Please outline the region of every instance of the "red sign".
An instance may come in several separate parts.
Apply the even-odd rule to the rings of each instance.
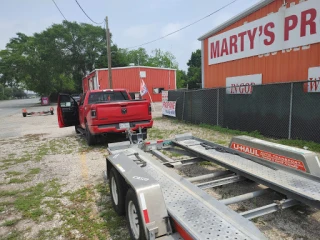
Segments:
[[[231,148],[236,150],[259,158],[262,159],[289,167],[298,170],[306,172],[306,169],[304,164],[302,161],[290,158],[280,155],[254,148],[240,144],[236,143],[231,143]]]

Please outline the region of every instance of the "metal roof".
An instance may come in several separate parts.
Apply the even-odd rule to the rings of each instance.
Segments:
[[[227,27],[240,20],[254,12],[264,7],[274,1],[276,0],[261,0],[261,1],[249,8],[232,18],[225,22],[220,25],[212,30],[208,32],[199,38],[197,39],[200,41],[201,41],[224,29]]]

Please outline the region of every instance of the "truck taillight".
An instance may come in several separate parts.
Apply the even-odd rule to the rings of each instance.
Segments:
[[[151,109],[151,104],[149,103],[148,111],[149,115],[151,115],[152,107]]]
[[[97,110],[93,109],[91,111],[91,116],[92,118],[96,118],[97,114],[96,116],[96,111]]]

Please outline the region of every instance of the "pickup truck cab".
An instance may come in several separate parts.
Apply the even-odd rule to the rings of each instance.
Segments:
[[[145,139],[147,136],[147,129],[153,127],[153,122],[151,112],[151,106],[149,100],[132,100],[128,92],[124,89],[108,89],[104,90],[91,90],[85,93],[81,98],[79,103],[69,95],[65,94],[59,94],[57,111],[59,128],[74,126],[77,133],[81,133],[85,134],[88,145],[92,145],[95,144],[97,135],[102,135],[110,133],[123,133],[129,130],[138,132],[141,127]]]

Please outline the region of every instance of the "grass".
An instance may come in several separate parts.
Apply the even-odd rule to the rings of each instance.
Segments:
[[[13,171],[9,171],[5,173],[6,175],[11,176],[16,176],[24,174],[21,172]]]
[[[8,235],[3,239],[6,240],[14,240],[23,239],[23,235],[22,235],[23,233],[19,231],[15,230],[11,232],[10,231],[9,235]]]
[[[35,175],[40,173],[41,169],[39,168],[32,168],[34,169],[30,169],[27,175]]]
[[[14,190],[10,191],[0,191],[0,197],[6,197],[13,196],[17,195],[20,191]]]
[[[176,119],[172,120],[171,121],[170,119],[165,121],[170,121],[177,124],[182,124],[186,126],[196,126],[207,130],[207,129],[224,134],[231,136],[242,135],[250,136],[256,138],[262,139],[278,143],[285,145],[301,148],[307,147],[310,150],[316,152],[320,152],[320,143],[296,139],[271,139],[264,136],[260,133],[257,131],[250,132],[237,130],[230,129],[212,125],[204,124],[197,125],[184,122]],[[215,141],[219,144],[224,145],[228,145],[228,142],[221,140],[220,141],[220,142]]]
[[[44,214],[44,210],[41,208],[42,202],[45,197],[58,197],[60,196],[59,191],[60,193],[60,185],[55,181],[53,180],[46,183],[40,183],[37,185],[33,187],[23,190],[23,194],[19,194],[16,199],[14,203],[15,208],[21,212],[24,218],[29,218],[35,221],[38,221],[40,217]]]
[[[203,166],[215,166],[215,164],[211,162],[207,161],[201,161],[203,162],[199,162],[198,165]]]
[[[117,215],[112,206],[111,200],[105,202],[100,200],[99,205],[103,207],[100,213],[100,217],[104,220],[106,229],[108,229],[109,234],[113,240],[122,240],[130,239],[129,233],[127,229],[127,224],[125,218]],[[108,185],[103,184],[99,184],[96,188],[99,193],[103,196],[110,196],[110,190],[108,186]]]
[[[16,224],[20,219],[15,219],[11,220],[7,220],[1,225],[4,226],[8,226],[6,227],[11,226],[12,226]]]
[[[11,184],[19,184],[24,183],[30,181],[27,179],[13,178],[11,178],[8,183]]]

